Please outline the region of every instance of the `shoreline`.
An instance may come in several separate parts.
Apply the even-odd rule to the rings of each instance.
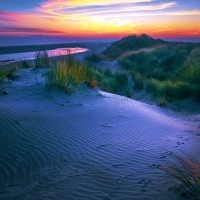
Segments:
[[[78,43],[79,42],[75,43],[67,43],[53,44],[35,45],[31,45],[13,46],[0,46],[0,54],[10,54],[15,53],[32,52],[39,51],[52,50],[58,48],[65,48],[76,47],[87,48],[91,51],[97,51],[97,49],[101,48],[111,43],[109,42],[82,42]]]
[[[81,59],[86,55],[91,52],[98,53],[100,52],[107,47],[110,43],[108,42],[84,42],[80,43],[68,43],[56,44],[48,45],[50,44],[44,45],[34,45],[14,46],[0,47],[0,54],[4,55],[5,54],[24,53],[30,52],[35,52],[51,50],[58,48],[75,48],[73,47],[87,48],[89,51],[73,54],[77,59]],[[8,60],[4,60],[0,61],[0,69],[5,68],[11,68],[14,66],[19,65],[24,61],[29,61],[29,59],[19,60],[12,60],[8,59],[9,62],[10,60],[10,63],[4,62]],[[60,56],[48,57],[51,59],[57,59],[66,57],[68,55],[58,55]],[[30,60],[31,61],[35,59]]]

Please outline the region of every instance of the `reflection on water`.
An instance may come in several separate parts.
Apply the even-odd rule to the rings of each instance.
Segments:
[[[81,48],[75,47],[77,48],[60,48],[53,50],[51,50],[47,51],[47,52],[50,57],[62,55],[75,54],[85,52],[89,50],[85,48]]]
[[[7,64],[13,62],[24,60],[31,60],[35,59],[35,56],[37,52],[24,52],[22,53],[6,54],[0,55],[0,65]],[[74,48],[59,48],[52,50],[47,50],[46,52],[48,53],[49,57],[59,56],[63,55],[74,54],[80,53],[88,51],[90,51],[86,48],[82,48],[76,47]]]

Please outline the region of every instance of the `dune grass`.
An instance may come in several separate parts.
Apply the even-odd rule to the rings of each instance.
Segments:
[[[103,91],[110,92],[117,94],[126,95],[124,96],[129,96],[129,93],[127,89],[128,82],[128,78],[127,74],[123,73],[115,72],[113,72],[109,69],[104,70],[98,69],[96,69],[95,74],[98,84],[98,85]]]
[[[171,177],[176,180],[180,187],[178,188],[182,190],[182,192],[181,190],[182,195],[186,195],[191,196],[192,199],[200,199],[200,164],[199,162],[189,158],[186,158],[186,159],[179,156],[176,156],[178,163],[173,165],[169,166],[162,167],[162,171],[163,170]]]
[[[138,53],[129,55],[118,60],[118,64],[119,63],[123,69],[127,70],[132,77],[135,86],[134,90],[140,90],[144,88],[147,90],[145,91],[152,93],[154,97],[161,98],[165,98],[166,100],[181,99],[192,98],[196,101],[200,102],[200,56],[200,48],[197,48],[195,44],[185,44],[167,44],[157,47],[150,51],[145,51]]]
[[[2,82],[6,77],[8,73],[6,69],[1,69],[0,72],[0,82]]]
[[[170,81],[161,81],[154,79],[150,79],[152,80],[147,81],[146,86],[146,90],[147,92],[151,92],[154,96],[161,97],[165,96],[166,97],[176,99],[184,99],[192,96],[194,90],[194,86],[189,84],[189,83],[181,81],[174,82]]]
[[[46,68],[45,79],[46,87],[49,89],[56,87],[67,92],[67,93],[71,93],[75,91],[81,84],[86,84],[91,88],[95,88],[99,87],[101,90],[118,94],[124,95],[128,97],[131,97],[131,92],[127,86],[128,78],[127,74],[115,72],[115,73],[108,69],[106,70],[98,69],[91,63],[96,62],[100,59],[96,54],[92,54],[85,60],[79,61],[74,58],[74,56],[69,53],[65,58],[49,58],[47,52],[38,52],[35,56],[35,60],[22,61],[18,63],[19,69],[26,68],[36,68],[34,69],[42,68]],[[14,71],[0,70],[0,82],[7,76],[12,77],[14,76]],[[87,59],[90,58],[89,59],[90,63]]]
[[[84,83],[94,88],[98,87],[102,90],[130,97],[133,92],[144,89],[147,93],[151,93],[154,99],[158,99],[159,104],[163,105],[168,101],[175,99],[180,99],[193,98],[195,101],[200,102],[200,48],[199,48],[192,44],[162,44],[162,46],[155,47],[150,51],[144,51],[134,54],[130,54],[118,60],[118,64],[127,71],[127,73],[117,72],[113,72],[108,69],[104,70],[102,69],[98,69],[92,65],[96,62],[98,62],[102,59],[100,55],[93,54],[87,55],[83,61],[77,61],[72,55],[68,55],[65,59],[61,60],[56,58],[49,58],[47,52],[38,52],[35,57],[35,61],[21,61],[18,68],[26,68],[33,67],[37,68],[42,67],[46,67],[47,71],[45,77],[47,88],[58,87],[69,92],[75,89],[82,83]],[[0,82],[7,76],[5,71],[0,71]],[[135,42],[139,38],[134,37]],[[145,35],[144,37],[150,41]],[[125,38],[129,41],[130,38]],[[129,46],[129,43],[125,43]],[[130,81],[132,77],[132,83]]]
[[[47,52],[45,51],[41,51],[43,52],[37,52],[35,56],[35,68],[46,67],[48,67],[50,63],[50,60]]]
[[[94,66],[89,62],[79,61],[74,58],[74,56],[69,54],[66,59],[58,60],[54,60],[53,62],[49,63],[49,67],[47,67],[47,71],[45,75],[45,79],[47,88],[50,89],[54,87],[57,87],[69,93],[73,92],[78,88],[80,84],[87,84],[90,88],[94,88],[98,87],[102,90],[108,92],[125,95],[130,97],[130,92],[127,88],[128,78],[127,74],[115,72],[115,73],[108,69],[105,70],[99,69]]]
[[[14,72],[18,70],[18,67],[14,67],[10,68],[6,69],[8,68],[4,68],[0,69],[0,82],[2,82],[5,78],[12,79],[10,80],[14,79],[15,75],[14,76]]]
[[[76,60],[72,55],[68,55],[67,59],[57,61],[52,64],[51,64],[49,68],[47,68],[47,71],[45,75],[45,79],[47,88],[57,87],[69,93],[73,92],[81,83],[84,83],[91,87],[95,88],[97,84],[95,78],[93,69],[89,67],[87,67],[82,63]]]
[[[136,50],[144,48],[148,48],[152,47],[165,43],[165,42],[160,40],[156,40],[152,38],[145,34],[141,34],[143,35],[132,35],[125,37],[118,41],[114,42],[101,53],[101,57],[108,61],[112,61],[118,58],[128,52],[134,50]]]

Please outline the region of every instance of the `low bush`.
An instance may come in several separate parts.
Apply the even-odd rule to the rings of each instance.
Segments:
[[[189,57],[186,62],[183,68],[181,68],[177,74],[178,77],[179,75],[181,79],[187,82],[194,84],[200,85],[200,58],[198,57]]]
[[[95,70],[95,75],[97,82],[98,80],[98,85],[101,89],[102,90],[107,92],[111,92],[117,94],[126,94],[128,82],[128,78],[127,74],[123,73],[113,72],[109,69],[105,69],[107,70]]]
[[[94,53],[90,54],[86,56],[85,56],[84,60],[91,62],[100,62],[102,59],[100,56]]]
[[[133,71],[131,72],[132,78],[132,79],[134,82],[134,90],[142,90],[144,86],[144,80],[142,76],[139,72],[135,71]]]
[[[143,51],[138,53],[134,53],[118,60],[118,64],[119,63],[123,69],[128,70],[135,84],[135,90],[141,90],[146,85],[146,91],[152,93],[154,97],[158,97],[162,99],[180,99],[193,98],[197,101],[199,101],[199,97],[200,77],[200,67],[199,48],[192,44],[167,44],[157,47],[150,51]]]
[[[200,102],[200,86],[198,85],[199,86],[195,86],[193,92],[193,97],[196,102]]]
[[[109,69],[104,69],[106,70],[102,71],[103,75],[107,78],[109,78],[113,76],[113,74],[111,70]]]
[[[114,78],[118,83],[121,89],[122,88],[124,87],[127,86],[128,80],[128,78],[127,74],[123,73],[118,73],[117,71],[114,75]]]
[[[146,87],[146,91],[149,92],[150,92],[156,97],[161,97],[165,96],[166,98],[179,99],[183,99],[188,98],[193,96],[193,94],[194,86],[188,83],[187,83],[180,81],[176,82],[168,81],[161,81],[153,79],[152,79],[148,81],[147,82]]]

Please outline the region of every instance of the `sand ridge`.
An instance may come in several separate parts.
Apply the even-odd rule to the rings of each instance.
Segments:
[[[193,155],[200,141],[199,135],[200,133],[197,124],[181,121],[169,116],[156,107],[120,96],[86,88],[85,86],[81,86],[76,93],[70,96],[58,90],[46,91],[44,80],[44,69],[26,69],[17,72],[15,81],[5,80],[1,87],[0,91],[6,91],[9,95],[0,94],[0,199],[114,199],[181,199],[175,191],[171,188],[172,182],[159,167],[173,158],[174,153],[180,155],[184,152]]]

